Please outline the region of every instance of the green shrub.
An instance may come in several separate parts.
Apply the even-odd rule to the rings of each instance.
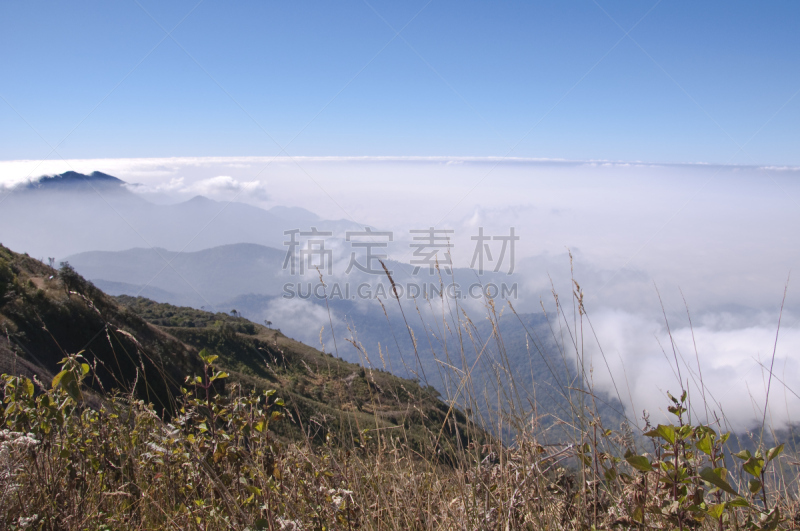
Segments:
[[[0,260],[0,303],[5,297],[5,296],[12,287],[14,279],[14,274],[11,269],[5,261]]]
[[[459,449],[451,466],[443,466],[434,453],[419,454],[404,442],[403,427],[415,422],[405,415],[395,430],[384,431],[362,426],[354,436],[355,448],[342,446],[329,431],[322,446],[282,443],[273,432],[275,422],[296,422],[274,391],[248,393],[236,385],[224,391],[220,384],[228,375],[215,366],[217,357],[202,351],[202,373],[185,381],[177,415],[169,421],[159,417],[150,405],[117,392],[104,397],[94,409],[84,383],[94,372],[81,354],[66,357],[50,387],[39,389],[27,378],[4,375],[0,439],[0,492],[0,526],[6,529],[356,529],[603,529],[615,527],[658,529],[788,529],[797,524],[770,470],[784,447],[734,454],[748,478],[747,491],[738,490],[725,467],[727,434],[719,434],[709,426],[685,424],[685,394],[670,406],[678,424],[655,426],[645,434],[652,442],[652,453],[622,452],[624,433],[615,434],[593,421],[582,445],[548,452],[530,432],[519,433],[515,445],[469,444]],[[578,468],[571,471],[558,464],[576,456]],[[328,421],[318,416],[313,422],[318,430]]]

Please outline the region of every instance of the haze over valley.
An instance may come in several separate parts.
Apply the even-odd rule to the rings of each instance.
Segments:
[[[443,345],[428,345],[416,361],[389,282],[375,257],[371,274],[349,266],[352,259],[364,263],[364,248],[353,247],[346,234],[369,230],[392,234],[371,252],[384,260],[399,285],[434,289],[433,296],[402,297],[407,311],[421,314],[409,324],[418,337],[434,334],[442,315],[436,289],[441,282],[464,285],[495,283],[515,288],[496,302],[510,329],[521,327],[503,299],[508,299],[542,338],[551,335],[541,310],[554,312],[553,288],[566,306],[574,290],[572,274],[582,290],[594,333],[586,347],[591,359],[605,359],[593,377],[615,408],[634,415],[659,409],[667,390],[675,390],[677,374],[663,350],[671,332],[685,372],[698,387],[697,359],[706,367],[705,383],[721,408],[730,403],[729,421],[741,429],[759,417],[754,405],[765,392],[761,364],[771,355],[784,284],[800,250],[791,243],[800,210],[789,208],[797,191],[794,169],[686,166],[549,161],[430,160],[303,160],[318,179],[292,198],[291,186],[298,178],[285,162],[268,178],[258,178],[259,164],[273,161],[199,159],[191,161],[82,161],[139,180],[138,184],[100,172],[20,181],[20,164],[0,163],[8,191],[0,217],[0,242],[39,258],[66,261],[108,294],[144,296],[157,301],[240,314],[258,323],[269,321],[290,336],[363,364],[363,353],[345,339],[357,337],[370,356],[387,349],[400,374],[424,378],[445,392],[447,385],[434,358],[444,358]],[[331,234],[322,239],[331,256],[321,262],[327,290],[311,295],[320,275],[312,266],[301,275],[287,267],[287,231],[312,229]],[[415,275],[413,231],[430,226],[452,231],[437,257],[444,266],[448,249],[454,269],[430,274],[426,265]],[[800,346],[796,298],[790,290],[784,305],[776,362],[788,387],[794,389],[795,362],[790,353]],[[516,231],[513,266],[508,250],[500,261],[500,246],[493,242],[495,255],[479,274],[474,239],[480,226],[490,236]],[[354,185],[320,215],[311,211],[327,181],[346,174]],[[370,184],[368,176],[376,172],[409,174],[412,196],[399,201],[404,192],[392,186]],[[465,293],[458,304],[480,323],[486,300]],[[775,416],[788,423],[796,411],[790,404]],[[542,347],[554,356],[559,347],[550,340]],[[415,202],[414,210],[396,210],[394,205]],[[750,390],[745,394],[732,390],[731,380]],[[237,176],[209,177],[224,168]],[[530,375],[527,380],[552,379],[552,375]],[[482,373],[492,374],[491,361],[487,359]],[[508,195],[502,189],[514,185],[519,193]],[[483,192],[472,197],[474,180]],[[575,352],[563,341],[563,355]],[[414,224],[421,214],[430,222]],[[688,328],[687,307],[695,330]],[[656,195],[648,182],[659,182]],[[602,178],[602,189],[591,184]]]

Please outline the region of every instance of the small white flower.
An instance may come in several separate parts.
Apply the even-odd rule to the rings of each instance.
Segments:
[[[302,527],[297,521],[284,519],[281,517],[277,517],[277,522],[281,531],[301,531]]]
[[[342,489],[328,489],[328,495],[330,496],[335,509],[338,511],[345,500],[353,501],[352,498],[353,491]]]
[[[26,529],[32,526],[38,519],[38,515],[36,514],[29,517],[19,517],[18,520],[18,525],[17,523],[19,529]]]

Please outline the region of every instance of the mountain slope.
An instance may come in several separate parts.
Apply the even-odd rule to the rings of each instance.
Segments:
[[[144,298],[121,297],[116,301],[66,267],[59,272],[25,255],[19,255],[0,245],[0,365],[3,372],[37,376],[44,383],[59,370],[58,362],[67,354],[81,351],[97,376],[91,383],[98,393],[114,389],[135,394],[155,404],[160,411],[169,414],[174,409],[174,399],[186,377],[203,373],[198,353],[203,348],[220,355],[220,364],[232,375],[225,385],[235,384],[248,389],[275,389],[286,401],[296,423],[284,423],[282,435],[293,438],[304,434],[322,443],[329,432],[345,442],[357,439],[359,427],[401,428],[411,446],[418,446],[444,428],[445,441],[456,445],[455,438],[481,432],[467,426],[465,416],[438,399],[437,391],[378,370],[370,370],[332,357],[238,316],[159,304]]]
[[[286,337],[278,331],[221,313],[214,314],[189,308],[157,303],[140,297],[121,296],[116,299],[125,307],[190,346],[219,355],[221,363],[239,384],[260,389],[277,389],[307,426],[312,438],[322,441],[328,432],[349,433],[353,426],[375,426],[376,422],[386,429],[405,427],[407,439],[417,445],[423,445],[425,430],[440,430],[450,407],[438,399],[439,393],[431,387],[423,387],[417,382],[400,378],[380,369],[368,369],[324,353]],[[466,424],[466,419],[460,411],[454,410],[449,414],[456,419],[460,433],[474,433]]]
[[[0,245],[0,329],[3,333],[0,339],[0,357],[5,369],[19,363],[20,358],[42,377],[58,372],[58,362],[68,353],[83,352],[89,364],[93,366],[97,377],[93,383],[98,390],[115,388],[131,390],[153,403],[161,410],[168,409],[185,376],[198,370],[199,364],[194,351],[176,339],[147,324],[144,320],[120,307],[96,288],[73,272],[65,270],[60,274],[53,269],[25,255],[19,255]]]

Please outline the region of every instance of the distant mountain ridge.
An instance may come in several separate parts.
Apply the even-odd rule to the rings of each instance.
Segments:
[[[130,185],[115,177],[99,172],[84,175],[73,171],[54,176],[47,176],[13,187],[5,198],[0,213],[0,242],[38,258],[54,257],[59,260],[69,255],[89,251],[120,251],[138,247],[155,247],[177,250],[194,251],[234,243],[250,243],[276,248],[282,247],[285,239],[284,231],[294,229],[309,229],[312,223],[321,231],[328,231],[338,234],[348,230],[363,230],[365,226],[346,220],[322,220],[315,214],[302,208],[278,206],[268,210],[240,202],[222,202],[199,196],[177,204],[157,205],[130,190]]]
[[[181,252],[159,248],[135,248],[118,251],[90,251],[65,257],[83,276],[115,295],[140,295],[151,289],[150,296],[159,301],[198,307],[224,305],[240,296],[256,295],[265,300],[283,296],[285,283],[300,284],[319,281],[316,273],[305,277],[294,276],[284,269],[287,247],[277,248],[249,243],[236,243],[194,251]],[[439,278],[424,269],[413,278],[403,274],[410,266],[387,258],[384,262],[398,283],[412,282],[439,285]],[[325,278],[326,282],[338,284],[349,283],[353,289],[351,297],[355,298],[356,286],[362,283],[382,283],[389,287],[388,279],[383,275],[367,275],[354,269],[350,274]],[[453,273],[460,283],[474,282],[476,277],[472,270],[454,268]],[[487,272],[482,278],[485,282],[491,281],[498,282],[506,281],[505,275]],[[254,317],[262,312],[250,313]]]
[[[145,289],[157,290],[161,293],[150,293],[157,301],[178,304],[189,304],[197,307],[216,304],[243,293],[279,294],[284,280],[280,277],[285,251],[254,244],[241,243],[225,245],[198,251],[180,253],[163,249],[136,248],[118,252],[102,251],[92,251],[70,256],[66,258],[81,274],[101,287],[110,288],[110,293],[134,295]]]
[[[42,176],[37,179],[19,185],[16,189],[32,191],[33,190],[67,190],[71,191],[78,190],[86,190],[96,187],[100,187],[105,190],[109,189],[124,188],[125,182],[120,179],[104,173],[96,171],[88,175],[82,174],[73,171],[69,171],[62,174],[50,176]]]

